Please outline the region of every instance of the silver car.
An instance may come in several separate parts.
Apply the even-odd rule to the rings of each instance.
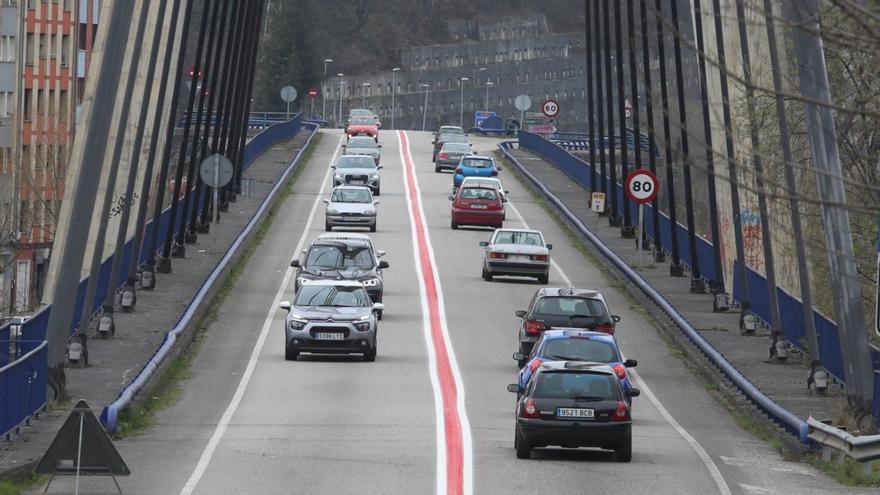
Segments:
[[[285,359],[289,361],[296,360],[300,353],[346,354],[355,353],[363,354],[365,361],[375,361],[377,349],[378,312],[385,308],[381,303],[373,303],[361,282],[342,280],[314,280],[303,283],[297,292],[293,302],[286,301],[280,302],[280,307],[288,312],[285,322]]]
[[[359,155],[347,155],[340,158],[338,162],[332,167],[335,170],[333,178],[333,185],[336,187],[342,185],[347,185],[364,186],[369,187],[374,195],[379,196],[381,193],[381,179],[379,171],[383,168],[377,165],[377,162],[369,156]]]
[[[381,156],[380,151],[381,145],[376,142],[372,137],[366,136],[355,136],[350,138],[348,142],[342,146],[345,148],[343,155],[366,155],[372,157],[377,165],[380,163]]]
[[[337,186],[331,194],[329,199],[323,200],[326,205],[325,214],[325,230],[329,232],[335,226],[348,227],[368,227],[371,232],[375,232],[377,224],[377,211],[376,206],[379,202],[374,200],[370,188],[363,186]]]
[[[489,241],[481,241],[480,245],[483,249],[482,278],[487,281],[492,281],[494,276],[511,276],[534,277],[542,284],[549,283],[550,251],[553,245],[545,243],[542,233],[536,230],[514,229],[496,229]]]
[[[440,172],[444,169],[455,169],[458,165],[462,157],[469,156],[474,154],[472,147],[467,143],[445,143],[441,148],[437,156],[435,164],[435,172]]]

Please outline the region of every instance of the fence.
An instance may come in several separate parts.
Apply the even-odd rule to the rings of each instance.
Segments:
[[[48,305],[39,310],[33,317],[20,326],[20,336],[14,329],[14,324],[0,328],[0,411],[0,436],[8,435],[42,409],[46,402],[46,382],[47,354],[45,348],[46,330],[52,305]],[[247,169],[260,154],[277,142],[295,136],[303,124],[299,114],[289,121],[273,125],[253,138],[245,147],[243,169]],[[102,262],[94,305],[90,310],[95,314],[102,305],[110,286],[110,273],[112,262],[112,256]],[[171,206],[162,212],[158,222],[159,236],[156,248],[160,249],[169,235],[174,235],[180,225],[190,215],[178,215],[174,230],[169,230]],[[80,283],[70,330],[71,335],[82,316],[87,278]],[[133,246],[133,239],[129,239],[124,246],[122,267],[119,280],[125,281],[128,277],[127,268]],[[39,401],[31,401],[29,397],[17,395],[15,391],[20,391],[29,383],[42,383],[40,387],[33,386],[38,390]],[[145,236],[151,235],[152,230],[158,224],[151,220],[145,227]],[[201,194],[202,201],[198,206],[200,212],[207,203],[208,194]],[[145,251],[140,253],[140,264],[145,263],[151,254]],[[24,369],[33,370],[37,377],[31,379]],[[183,208],[184,197],[179,200],[179,207]],[[111,289],[120,289],[121,285]]]
[[[591,165],[554,143],[532,133],[519,132],[519,145],[543,157],[554,164],[573,180],[589,190],[591,174],[595,173]],[[841,384],[845,382],[844,362],[836,323],[815,309],[813,315],[816,325],[820,354],[824,366]],[[785,325],[780,330],[791,343],[800,349],[805,350],[806,331],[804,326],[803,305],[800,300],[783,289],[777,288],[780,312]],[[686,227],[678,222],[674,227],[675,237],[672,236],[673,224],[662,210],[659,214],[662,249],[668,253],[672,250],[672,243],[677,242],[682,263],[692,266],[691,254],[688,245],[688,233]],[[712,243],[700,236],[696,236],[697,259],[704,276],[709,279],[719,279],[721,275],[715,273]],[[747,272],[748,286],[751,294],[768,294],[768,283],[764,276],[749,268]],[[752,312],[769,325],[770,317],[769,298],[755,297],[752,301]],[[612,185],[606,178],[606,190],[615,195],[619,206],[628,201],[621,183]],[[644,220],[646,232],[653,242],[653,207],[649,203],[645,208]],[[741,277],[735,277],[732,297],[737,302],[742,291]],[[638,223],[638,206],[630,201],[630,214],[633,225]],[[872,348],[872,359],[876,370],[880,370],[880,351]],[[873,406],[875,418],[880,417],[880,397],[876,393]],[[880,373],[874,372],[875,389],[880,390]],[[597,185],[600,180],[597,173],[596,178]]]

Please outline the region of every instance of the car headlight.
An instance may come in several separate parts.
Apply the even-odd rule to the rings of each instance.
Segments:
[[[353,324],[356,330],[361,331],[366,331],[370,330],[371,324],[371,322],[367,321],[363,322],[359,322]]]
[[[379,174],[376,172],[377,173],[373,173],[369,176],[373,179],[377,179],[379,178]]]
[[[300,286],[306,282],[310,280],[309,279],[305,277],[298,277],[297,280],[297,282]]]
[[[341,181],[343,180],[343,176],[339,174],[335,175],[334,174],[334,179],[340,181]]]
[[[338,215],[339,213],[339,211],[337,209],[333,208],[328,208],[325,212],[329,215]]]
[[[362,283],[365,287],[377,287],[381,281],[377,278],[371,278],[369,279],[363,280]]]
[[[364,210],[364,215],[371,216],[376,214],[376,210],[372,208],[371,208]]]
[[[308,320],[298,315],[292,314],[289,317],[289,325],[292,330],[301,330],[308,324]]]

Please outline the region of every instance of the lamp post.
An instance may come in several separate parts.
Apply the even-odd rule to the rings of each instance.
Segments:
[[[367,90],[370,86],[370,83],[362,83],[362,108],[365,108],[365,98]]]
[[[428,97],[430,89],[430,85],[422,82],[421,86],[425,88],[425,101],[423,109],[423,114],[422,131],[425,131],[426,123],[426,118],[428,103]]]
[[[326,108],[326,87],[327,65],[335,60],[328,58],[327,57],[324,61],[324,67],[322,83],[322,108],[321,119],[326,121],[326,114],[325,116]]]
[[[473,74],[474,80],[473,78],[474,85],[478,85],[479,83],[479,78],[478,76],[480,72],[487,71],[487,67],[481,67],[477,69],[474,69]]]
[[[336,75],[340,78],[339,85],[339,107],[338,111],[337,124],[342,121],[342,112],[344,88],[343,89],[344,81],[344,73],[339,73]]]
[[[486,83],[486,94],[485,105],[484,110],[488,112],[489,110],[489,88],[495,84],[491,81],[487,80]]]
[[[392,96],[391,103],[391,130],[395,129],[394,121],[395,117],[395,113],[396,107],[395,108],[396,81],[395,77],[397,72],[401,70],[398,66],[392,69],[392,81],[391,96]]]
[[[460,89],[460,127],[463,127],[463,92],[464,82],[469,81],[469,77],[460,77],[459,81]]]

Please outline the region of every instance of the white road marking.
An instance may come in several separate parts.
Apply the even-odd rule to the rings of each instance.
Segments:
[[[229,424],[241,402],[257,364],[269,332],[274,321],[282,297],[287,290],[294,271],[293,267],[288,267],[278,290],[268,311],[259,336],[252,351],[250,358],[234,395],[217,425],[196,466],[180,493],[182,495],[189,495],[193,493],[208,467],[219,443],[222,439]],[[332,171],[330,167],[335,161],[341,147],[343,135],[340,137],[320,187],[320,190],[314,201],[305,226],[294,253],[298,253],[302,250],[309,232],[319,205],[324,193]]]
[[[740,483],[739,485],[743,492],[747,494],[758,495],[773,495],[779,493],[768,489],[748,484]]]

